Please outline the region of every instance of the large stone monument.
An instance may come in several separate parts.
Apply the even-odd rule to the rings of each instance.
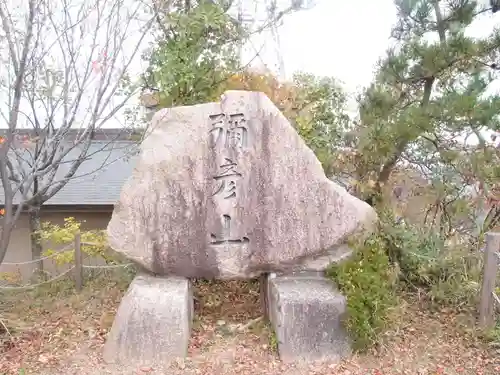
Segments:
[[[280,355],[283,360],[338,358],[347,354],[349,346],[341,322],[345,309],[345,299],[322,274],[327,265],[350,255],[345,243],[346,237],[367,230],[377,218],[373,209],[327,178],[320,163],[287,120],[263,93],[242,91],[227,91],[220,102],[160,110],[154,115],[150,132],[141,146],[141,154],[133,174],[125,184],[108,227],[109,242],[114,249],[140,265],[146,271],[133,282],[119,309],[105,348],[105,358],[109,361],[164,361],[186,355],[192,312],[189,278],[216,278],[223,279],[250,278],[270,274],[262,289],[267,303],[268,315],[276,331]]]

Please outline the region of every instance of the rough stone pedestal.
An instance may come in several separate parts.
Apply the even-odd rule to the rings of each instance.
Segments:
[[[109,363],[147,365],[164,364],[181,357],[187,356],[187,352],[193,314],[193,299],[189,280],[175,277],[169,278],[164,278],[147,275],[139,275],[134,279],[122,300],[104,348],[104,360]]]
[[[350,354],[350,344],[342,323],[346,308],[346,299],[335,288],[331,281],[318,274],[307,274],[287,276],[276,276],[272,274],[267,278],[266,290],[268,305],[268,316],[274,329],[278,343],[278,349],[281,360],[285,362],[338,361]]]

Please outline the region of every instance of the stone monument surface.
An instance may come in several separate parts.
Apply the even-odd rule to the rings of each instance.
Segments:
[[[337,256],[342,257],[346,237],[372,224],[376,217],[372,208],[326,177],[320,163],[289,122],[263,93],[243,91],[227,91],[220,102],[159,110],[153,118],[150,132],[141,145],[141,154],[132,175],[124,186],[108,227],[108,236],[111,247],[155,274],[199,278],[251,278],[267,272],[286,272],[316,261],[322,257],[330,261]]]
[[[262,274],[261,291],[266,313],[275,329],[280,357],[286,361],[338,360],[349,354],[350,343],[343,327],[347,301],[322,272],[328,265],[349,255],[350,251],[345,244],[347,237],[370,227],[376,219],[374,210],[326,177],[320,163],[289,122],[263,93],[243,91],[227,91],[220,102],[160,110],[153,118],[150,130],[141,146],[141,153],[134,172],[124,186],[108,227],[108,235],[110,246],[141,266],[144,272],[136,277],[121,303],[104,349],[104,357],[107,362],[149,364],[166,363],[176,358],[186,356],[193,314],[193,299],[189,278],[226,279],[253,278]]]
[[[188,279],[175,277],[163,278],[140,274],[132,282],[120,305],[104,348],[103,357],[108,363],[143,365],[166,363],[174,359],[185,357],[187,352],[193,315],[193,302],[191,286]]]

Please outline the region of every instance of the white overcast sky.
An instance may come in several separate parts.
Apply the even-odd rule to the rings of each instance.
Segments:
[[[296,70],[306,71],[319,75],[335,76],[344,82],[348,90],[354,90],[359,86],[367,85],[372,77],[373,68],[378,58],[383,55],[387,47],[391,28],[396,19],[396,12],[392,0],[316,0],[316,5],[311,9],[299,12],[289,16],[280,30],[282,51],[285,62],[285,71],[288,76]]]
[[[389,45],[390,31],[396,20],[396,10],[392,0],[316,0],[316,5],[311,9],[290,15],[285,21],[280,30],[282,51],[285,62],[285,70],[288,77],[294,71],[301,70],[320,75],[334,76],[343,81],[349,91],[368,85],[372,78],[374,68],[378,59],[383,56]],[[473,23],[468,33],[474,36],[487,36],[495,27],[500,27],[500,12],[494,15],[490,13]]]
[[[349,111],[353,116],[357,116],[357,107],[354,99],[356,93],[370,84],[378,60],[383,57],[390,44],[390,31],[396,20],[396,10],[393,0],[315,0],[315,6],[308,10],[298,12],[287,17],[279,30],[281,53],[284,63],[286,76],[290,78],[295,71],[303,71],[322,76],[332,76],[340,80],[349,94]],[[493,15],[489,12],[475,20],[466,32],[469,36],[484,37],[500,26],[500,12]],[[500,81],[496,80],[490,87],[489,92],[500,92]],[[277,60],[276,55],[266,51],[270,63]],[[474,138],[468,142],[477,142]],[[489,0],[478,0],[486,2],[489,4]]]
[[[296,71],[310,72],[316,75],[333,76],[340,80],[349,93],[354,94],[370,83],[377,60],[383,56],[390,43],[390,31],[396,20],[396,11],[392,0],[312,0],[315,4],[311,9],[301,11],[285,17],[284,24],[279,28],[280,42],[280,53],[284,60],[286,77],[290,77]],[[484,36],[491,32],[494,26],[500,26],[500,12],[494,15],[490,13],[475,22],[468,32],[475,36]],[[272,65],[276,55],[272,51],[274,44],[272,36],[268,33],[254,43],[259,48],[264,39],[266,47],[261,54],[266,62]],[[146,65],[137,61],[131,69],[131,73],[140,72]],[[266,4],[267,0],[247,0],[249,4]],[[279,0],[281,9],[288,5],[292,0]],[[104,127],[116,127],[118,122],[111,120]],[[256,55],[251,48],[248,52],[248,58]],[[489,0],[478,0],[486,2]],[[354,105],[351,109],[355,111]]]

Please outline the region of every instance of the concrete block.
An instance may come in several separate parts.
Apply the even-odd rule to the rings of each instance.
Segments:
[[[138,275],[131,284],[120,305],[104,349],[104,358],[106,362],[120,364],[151,365],[168,363],[178,358],[186,357],[190,335],[193,312],[193,305],[192,290],[188,279],[177,277],[167,278],[148,275]]]
[[[346,299],[335,287],[331,281],[318,274],[301,274],[289,276],[276,276],[271,274],[267,281],[266,289],[268,305],[268,316],[274,329],[278,343],[278,349],[281,360],[285,362],[339,361],[351,354],[350,342],[343,325],[343,321],[346,311]]]

